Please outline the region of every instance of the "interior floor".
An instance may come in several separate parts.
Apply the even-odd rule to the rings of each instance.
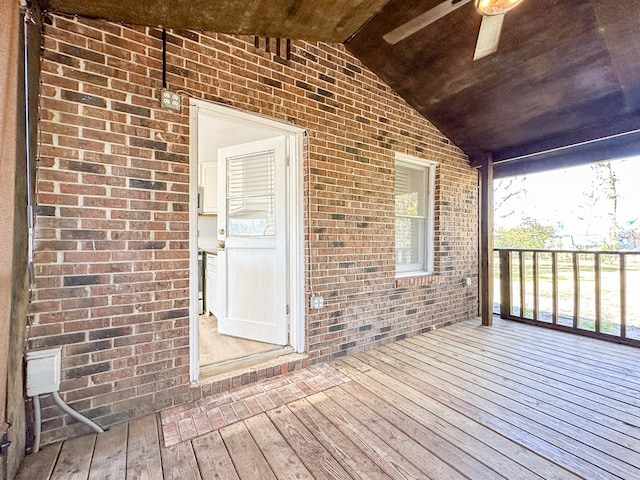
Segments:
[[[217,318],[213,315],[201,314],[199,317],[199,362],[201,367],[204,367],[242,358],[249,356],[273,351],[282,349],[282,347],[277,345],[244,339],[220,334],[217,328]]]

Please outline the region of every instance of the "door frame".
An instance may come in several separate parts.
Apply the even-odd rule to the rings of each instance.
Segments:
[[[189,206],[189,255],[190,279],[196,279],[198,274],[197,253],[198,249],[197,238],[198,144],[198,119],[200,115],[211,116],[219,120],[250,127],[268,129],[286,136],[288,160],[286,185],[287,191],[287,243],[289,263],[288,267],[289,331],[289,343],[297,353],[303,353],[305,349],[305,301],[304,278],[304,142],[306,131],[299,127],[235,109],[231,107],[196,99],[190,99],[190,154],[189,158],[190,172]],[[190,281],[189,323],[190,379],[193,383],[199,379],[198,312],[198,295],[197,282]]]

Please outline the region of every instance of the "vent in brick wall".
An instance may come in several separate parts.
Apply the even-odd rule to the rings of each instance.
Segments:
[[[291,50],[291,39],[286,39],[254,36],[254,46],[257,48],[272,54],[276,57],[285,60],[290,60]]]

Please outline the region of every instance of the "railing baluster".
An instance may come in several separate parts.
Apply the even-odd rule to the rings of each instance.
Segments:
[[[508,318],[512,313],[512,295],[511,291],[512,273],[511,251],[507,250],[499,250],[500,274],[500,314],[501,318]]]
[[[619,254],[620,285],[620,338],[626,338],[626,328],[627,312],[626,297],[627,299],[626,290],[626,254]]]
[[[600,334],[601,328],[601,257],[600,253],[594,253],[594,272],[595,294],[595,331]]]
[[[539,289],[538,266],[538,258],[539,252],[535,251],[533,253],[533,303],[533,319],[538,321],[539,317]]]
[[[519,258],[520,290],[520,317],[525,319],[525,258],[524,251],[519,251]]]
[[[554,325],[558,323],[558,256],[557,252],[552,252],[551,256],[552,260],[552,318],[552,322]]]
[[[572,254],[573,276],[573,280],[574,303],[573,328],[578,328],[579,321],[580,307],[580,266],[578,254],[574,252]]]

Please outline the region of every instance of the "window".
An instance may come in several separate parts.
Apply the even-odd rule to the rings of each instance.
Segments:
[[[275,156],[272,150],[254,154],[237,156],[227,158],[227,194],[228,236],[273,236],[275,225]]]
[[[395,165],[395,244],[396,272],[397,276],[428,274],[433,272],[434,231],[433,227],[434,211],[434,195],[435,163],[412,157],[397,154]]]

